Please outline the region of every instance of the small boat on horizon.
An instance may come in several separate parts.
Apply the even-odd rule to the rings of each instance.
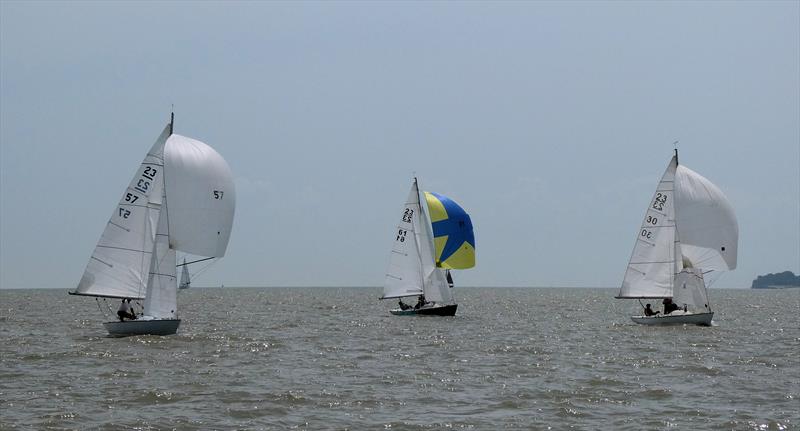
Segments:
[[[710,326],[714,314],[709,304],[706,280],[708,274],[737,268],[738,223],[732,206],[721,190],[705,177],[678,163],[677,148],[650,202],[638,233],[633,251],[617,299],[645,299],[662,300],[663,310],[654,311],[650,304],[642,305],[643,314],[630,317],[635,323],[647,325],[690,324]]]

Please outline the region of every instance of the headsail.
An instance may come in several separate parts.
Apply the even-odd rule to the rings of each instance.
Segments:
[[[475,242],[472,223],[470,217],[462,207],[448,197],[433,192],[425,192],[425,198],[430,216],[435,246],[435,260],[438,267],[448,269],[466,269],[475,266]]]
[[[221,155],[205,143],[173,133],[166,142],[164,154],[164,162],[167,173],[165,178],[169,208],[168,213],[170,248],[201,256],[221,257],[225,254],[231,231],[235,207],[235,192],[232,174],[228,165]]]
[[[176,252],[169,247],[169,236],[167,219],[169,214],[168,201],[164,192],[163,206],[159,220],[157,233],[152,255],[144,307],[144,315],[160,319],[177,319],[177,307],[176,264]]]
[[[114,209],[111,217],[91,257],[79,284],[73,293],[84,295],[129,298],[144,298],[151,262],[151,256],[161,208],[164,172],[164,146],[170,132],[170,126],[167,125],[148,153],[128,186],[124,191],[118,205]]]
[[[735,269],[737,264],[738,234],[738,223],[731,204],[721,190],[706,178],[681,164],[677,169],[675,176],[676,221],[678,234],[680,241],[680,250],[684,258],[695,268],[700,268],[704,271],[713,270],[718,271]]]
[[[623,298],[652,298],[671,297],[674,275],[676,271],[675,216],[674,181],[677,164],[677,156],[673,156],[657,187],[655,194],[649,203],[643,222],[638,232],[636,241],[618,297]]]

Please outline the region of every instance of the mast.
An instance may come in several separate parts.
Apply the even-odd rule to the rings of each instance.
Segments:
[[[421,278],[420,281],[420,287],[424,296],[425,290],[425,280],[424,267],[420,250],[421,245],[420,242],[420,234],[419,229],[426,228],[424,225],[425,221],[423,214],[422,202],[420,198],[420,192],[417,177],[414,176],[415,195],[417,199],[418,209],[419,207],[417,218],[419,221],[418,225],[414,229],[416,246],[418,251],[417,253],[421,270],[420,273]],[[413,227],[413,220],[412,225]]]

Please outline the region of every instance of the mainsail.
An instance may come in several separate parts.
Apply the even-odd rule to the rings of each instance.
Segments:
[[[647,208],[643,221],[639,230],[635,244],[618,297],[623,298],[660,298],[672,296],[672,288],[674,275],[676,271],[675,216],[674,182],[678,158],[674,156],[667,167]]]
[[[388,269],[385,277],[383,298],[395,298],[422,294],[423,279],[417,231],[421,228],[418,184],[415,178],[405,204],[401,219],[397,226]]]
[[[167,125],[145,157],[114,210],[89,261],[79,284],[74,293],[85,295],[124,298],[141,298],[145,296],[156,232],[161,211],[164,169],[163,153],[164,145],[170,135],[170,126]]]

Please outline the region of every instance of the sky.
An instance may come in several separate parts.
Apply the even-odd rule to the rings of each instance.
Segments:
[[[0,288],[75,288],[115,204],[175,107],[177,133],[204,141],[223,155],[234,173],[238,205],[227,255],[194,279],[201,286],[382,286],[395,230],[414,174],[423,189],[451,197],[471,214],[475,232],[478,266],[454,274],[460,286],[619,287],[647,205],[678,141],[681,163],[709,178],[726,193],[737,213],[740,229],[738,268],[721,276],[714,287],[745,288],[759,274],[789,270],[800,274],[800,1],[629,2],[21,2],[4,0],[0,2]]]

